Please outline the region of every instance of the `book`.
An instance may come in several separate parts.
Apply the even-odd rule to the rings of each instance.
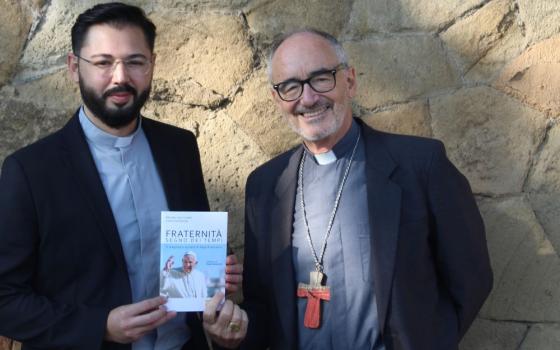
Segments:
[[[160,283],[160,294],[169,298],[166,305],[169,311],[185,312],[196,311],[203,311],[207,300],[211,298],[218,292],[225,293],[225,269],[227,242],[227,212],[191,212],[163,211],[161,215]]]

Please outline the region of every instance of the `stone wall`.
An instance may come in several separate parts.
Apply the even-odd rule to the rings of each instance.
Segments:
[[[194,131],[198,138],[208,191],[213,209],[231,212],[231,246],[242,255],[243,191],[246,177],[253,168],[298,142],[274,109],[265,75],[265,51],[275,33],[298,26],[315,26],[340,36],[358,73],[359,87],[355,110],[368,124],[383,130],[443,139],[451,159],[470,181],[484,217],[495,278],[494,290],[461,346],[461,350],[500,349],[560,349],[560,156],[560,126],[557,121],[560,110],[560,1],[538,0],[156,0],[129,1],[143,7],[158,26],[157,60],[152,99],[145,109],[145,115]],[[67,77],[64,57],[70,49],[69,32],[77,14],[96,2],[83,0],[0,0],[0,161],[11,152],[62,126],[80,103],[76,87]],[[0,340],[0,349],[11,349],[10,340]]]

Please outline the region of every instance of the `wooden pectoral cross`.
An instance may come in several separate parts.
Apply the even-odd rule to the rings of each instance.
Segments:
[[[330,301],[330,288],[322,285],[324,274],[318,271],[312,271],[310,274],[310,284],[299,283],[297,291],[297,297],[308,298],[304,318],[304,326],[308,328],[319,328],[320,324],[321,310],[321,300]]]

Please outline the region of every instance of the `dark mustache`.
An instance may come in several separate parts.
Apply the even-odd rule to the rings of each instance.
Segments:
[[[123,92],[127,92],[133,94],[136,98],[137,93],[136,89],[135,89],[131,86],[127,84],[123,85],[121,85],[110,89],[104,92],[103,94],[103,98],[107,98],[111,95],[117,93]]]

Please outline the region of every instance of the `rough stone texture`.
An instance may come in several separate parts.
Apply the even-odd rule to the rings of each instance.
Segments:
[[[352,0],[124,0],[143,7],[158,26],[157,55],[152,97],[142,113],[147,116],[193,131],[198,139],[212,209],[230,211],[230,243],[241,258],[243,250],[243,190],[248,173],[261,163],[299,142],[274,107],[266,80],[264,58],[272,37],[287,28],[315,26],[340,36],[358,75],[358,95],[353,108],[369,125],[392,132],[436,137],[445,141],[451,160],[464,172],[480,197],[495,274],[495,290],[461,346],[461,350],[498,349],[557,349],[560,331],[558,253],[560,246],[560,162],[559,88],[560,2],[549,0]],[[104,0],[0,0],[0,163],[6,155],[63,125],[80,103],[76,85],[67,78],[64,59],[70,48],[70,28],[80,11]],[[0,339],[0,350],[19,349],[20,343]]]
[[[460,344],[460,350],[510,350],[517,349],[522,340],[524,335],[529,326],[523,324],[508,322],[499,322],[486,320],[477,318],[463,339]]]
[[[465,80],[473,82],[485,82],[494,81],[501,72],[504,67],[511,61],[522,53],[528,45],[528,41],[525,35],[523,26],[519,21],[516,21],[505,31],[502,39],[495,43],[486,53],[465,75]]]
[[[513,197],[499,200],[483,200],[479,203],[488,233],[487,237],[494,275],[494,287],[492,292],[481,312],[481,317],[502,320],[518,320],[538,322],[560,321],[560,292],[558,288],[560,281],[560,259],[536,218],[528,200],[524,197]]]
[[[0,37],[0,46],[2,49],[0,52],[0,86],[4,85],[11,77],[20,57],[21,51],[25,43],[27,35],[31,26],[32,18],[30,11],[26,9],[22,1],[14,0],[0,0],[0,7],[3,11],[0,11],[0,31],[2,34]]]
[[[560,42],[560,34],[551,38],[541,42],[531,47],[508,65],[503,71],[496,81],[495,86],[509,94],[552,116],[556,116],[560,114],[560,86],[557,81],[560,81],[560,53],[558,49]]]
[[[55,66],[62,67],[65,63],[66,54],[71,50],[70,38],[69,34],[73,23],[78,14],[91,6],[92,2],[86,1],[58,0],[51,2],[47,10],[46,16],[43,17],[40,24],[40,30],[34,33],[31,39],[28,43],[20,63],[17,80],[26,80],[33,79],[44,74],[42,71]]]
[[[159,35],[156,45],[157,55],[154,87],[162,100],[215,107],[221,103],[250,72],[252,68],[252,54],[248,37],[243,30],[243,25],[239,17],[209,13],[200,14],[194,13],[167,12],[160,14],[154,14],[152,18],[159,29]]]
[[[452,56],[463,72],[469,69],[494,46],[512,24],[514,19],[511,0],[497,0],[489,3],[481,9],[470,16],[457,22],[441,35],[447,47],[451,49]]]
[[[388,132],[428,137],[431,137],[430,119],[426,102],[422,101],[402,105],[398,105],[382,112],[370,113],[361,117],[367,124],[376,129]]]
[[[493,89],[485,87],[462,89],[451,95],[435,98],[429,103],[434,136],[445,142],[450,158],[459,169],[467,176],[475,193],[484,193],[499,194],[520,192],[537,146],[544,137],[546,121],[541,114],[504,95]]]
[[[275,107],[270,93],[271,89],[264,70],[257,71],[238,94],[228,111],[232,118],[260,147],[267,155],[272,156],[276,155],[294,146],[300,140],[297,134],[293,133],[279,112]]]
[[[251,140],[231,119],[226,113],[220,112],[214,117],[209,119],[201,126],[198,140],[207,190],[212,210],[229,211],[229,244],[236,250],[243,249],[243,215],[245,181],[250,172],[267,159],[256,143]]]
[[[248,0],[199,0],[195,1],[191,0],[161,0],[154,4],[154,10],[158,11],[159,10],[175,9],[176,10],[198,10],[202,9],[209,10],[229,8],[230,9],[240,9],[250,1]]]
[[[560,348],[560,326],[557,324],[539,324],[531,326],[531,327],[527,336],[519,350],[532,350],[536,349],[541,350],[556,350]]]
[[[200,124],[202,124],[208,119],[213,117],[214,115],[210,110],[199,107],[193,107],[184,104],[171,102],[172,103],[155,101],[152,101],[147,103],[142,112],[144,116],[184,128],[191,131],[198,137],[200,133]]]
[[[60,128],[69,119],[69,115],[55,111],[44,109],[38,109],[30,104],[26,104],[12,100],[0,97],[0,141],[0,159],[4,159],[9,154],[16,150]]]
[[[373,108],[397,102],[402,102],[443,89],[458,85],[458,78],[447,62],[444,51],[439,42],[431,36],[423,35],[406,35],[389,38],[373,38],[356,42],[349,42],[344,45],[348,52],[350,63],[355,66],[359,84],[358,94],[356,100],[360,104],[367,108]]]
[[[537,216],[544,229],[556,250],[560,252],[560,214],[560,200],[560,163],[558,155],[560,152],[560,125],[556,125],[550,130],[539,154],[535,162],[528,180],[526,191],[530,193],[530,200]]]
[[[64,111],[69,114],[74,113],[81,102],[80,96],[77,83],[73,82],[70,78],[66,69],[62,69],[52,74],[47,75],[26,84],[16,85],[11,86],[8,93],[10,97],[21,102],[32,104],[39,108]],[[48,94],[44,93],[48,91]]]
[[[334,35],[339,35],[347,22],[351,11],[351,1],[325,0],[310,0],[306,1],[292,0],[253,0],[246,6],[245,11],[248,24],[251,31],[257,38],[261,42],[268,43],[279,33],[303,27],[315,27],[333,34]]]
[[[348,28],[351,36],[359,36],[374,32],[391,32],[405,30],[414,30],[433,31],[450,22],[467,11],[483,2],[482,0],[452,0],[444,1],[422,0],[355,0],[353,6]]]
[[[554,1],[517,0],[519,8],[519,12],[521,19],[524,23],[527,32],[527,36],[531,42],[536,42],[550,37],[556,34],[560,33],[560,2]]]

